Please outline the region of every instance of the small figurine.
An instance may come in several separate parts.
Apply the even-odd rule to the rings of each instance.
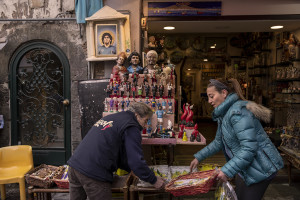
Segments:
[[[159,94],[160,98],[162,98],[164,93],[164,87],[161,83],[159,86]]]
[[[162,106],[158,106],[158,110],[156,111],[157,119],[157,126],[159,126],[159,129],[162,130],[163,122],[163,116],[165,115],[165,111],[163,109],[162,111]]]
[[[127,96],[126,105],[126,109],[127,111],[130,104],[129,96],[128,98]]]
[[[121,106],[121,110],[124,111],[125,109],[125,101],[123,97],[122,97],[120,102]]]
[[[142,98],[140,96],[139,101],[141,103],[143,103]]]
[[[188,113],[187,117],[186,118],[186,124],[188,127],[192,127],[194,125],[193,120],[193,110],[192,112],[193,105],[187,107]]]
[[[152,96],[155,97],[157,92],[157,86],[155,81],[152,86]]]
[[[148,135],[149,139],[151,136],[152,127],[151,124],[151,120],[150,118],[147,122],[147,126],[146,131]]]
[[[167,129],[172,130],[173,128],[173,126],[171,120],[168,120],[168,124]]]
[[[161,104],[159,100],[158,99],[156,105],[158,109],[159,106],[161,106]]]
[[[185,103],[183,106],[183,114],[181,116],[181,124],[184,124],[185,126],[186,122],[186,118],[188,113],[188,110],[185,108],[189,105],[187,102],[187,106]]]
[[[157,46],[156,43],[156,41],[155,36],[151,35],[153,36],[149,36],[148,41],[149,41],[148,46],[148,47],[153,48]]]
[[[194,127],[194,130],[191,135],[190,140],[192,142],[194,142],[195,138],[197,142],[201,142],[201,138],[200,134],[198,130],[198,127],[197,122]]]
[[[127,70],[123,75],[122,78],[123,76],[123,82],[127,82],[129,78],[129,74]]]
[[[124,93],[126,89],[126,84],[127,83],[123,82],[122,83],[119,90],[120,92],[120,96],[123,97],[124,95]]]
[[[182,140],[183,141],[185,142],[188,141],[188,140],[185,130],[184,133]]]
[[[145,105],[146,104],[147,106],[150,102],[148,97],[146,97]]]
[[[162,104],[162,109],[166,111],[166,107],[167,101],[166,103],[165,99],[163,99]]]
[[[132,81],[134,85],[137,85],[138,80],[139,76],[140,75],[136,72],[134,72],[131,77],[133,80],[134,81]]]
[[[107,99],[106,97],[103,103],[104,105],[104,112],[108,112],[108,105],[109,101],[108,103]]]
[[[131,87],[132,94],[133,98],[135,98],[136,88],[135,84],[132,84]]]
[[[142,97],[143,90],[143,86],[141,84],[137,87],[138,93],[138,97]]]
[[[112,70],[113,78],[115,78],[119,81],[120,80],[119,73],[122,77],[123,75],[127,70],[125,66],[124,68],[124,63],[127,58],[126,54],[125,52],[121,52],[117,57],[117,65],[114,66]]]
[[[115,96],[114,98],[115,108],[115,112],[120,112],[118,110],[119,102],[117,98]]]
[[[114,103],[114,99],[112,97],[109,102],[110,106],[110,112],[113,112]]]
[[[173,113],[172,101],[171,100],[167,100],[168,106],[168,113],[171,114]]]
[[[184,127],[186,127],[182,124],[180,124],[180,130],[178,136],[178,138],[182,138],[183,136],[184,131],[183,133],[184,130]]]
[[[147,52],[146,57],[146,65],[143,70],[143,74],[148,74],[153,75],[151,74],[155,73],[156,61],[157,63],[158,56],[157,52],[153,50],[151,50]]]
[[[119,89],[119,84],[117,84],[113,87],[114,97],[117,97]]]
[[[149,83],[147,81],[146,84],[144,86],[145,94],[146,98],[149,97],[150,89]]]
[[[130,82],[126,82],[126,92],[128,94],[126,94],[128,98],[130,96],[131,86]]]
[[[155,98],[154,96],[151,102],[152,107],[151,105],[152,108],[152,111],[155,112],[156,104]]]
[[[168,83],[167,87],[168,93],[168,98],[171,98],[172,92],[173,87],[171,83]]]
[[[107,96],[107,97],[111,97],[110,96],[112,93],[112,86],[111,85],[107,85],[107,88],[103,90],[106,92]]]

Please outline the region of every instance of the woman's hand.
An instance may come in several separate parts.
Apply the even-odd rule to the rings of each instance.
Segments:
[[[194,168],[196,168],[199,163],[199,161],[195,158],[190,164],[190,172],[192,172]]]
[[[220,169],[216,179],[219,180],[224,181],[222,182],[227,182],[228,180],[228,178]]]
[[[157,181],[152,185],[157,189],[163,189],[165,185],[165,181],[161,178],[163,177],[157,176],[156,175],[157,179]]]

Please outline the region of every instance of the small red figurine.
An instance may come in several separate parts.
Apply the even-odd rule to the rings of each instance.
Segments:
[[[195,138],[197,142],[201,142],[201,138],[200,134],[198,130],[198,127],[197,122],[194,127],[194,130],[191,135],[190,140],[192,142],[194,142]]]
[[[182,138],[183,136],[184,125],[182,123],[180,126],[180,131],[178,135],[178,138]]]

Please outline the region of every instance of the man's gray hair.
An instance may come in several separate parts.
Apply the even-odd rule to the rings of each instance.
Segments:
[[[150,107],[145,104],[146,103],[137,102],[133,102],[133,104],[132,102],[128,108],[128,110],[139,115],[141,118],[148,117],[152,117],[153,113],[153,112]]]

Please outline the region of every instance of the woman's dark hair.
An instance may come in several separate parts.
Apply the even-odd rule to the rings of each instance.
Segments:
[[[238,81],[235,79],[234,78],[226,80],[227,79],[221,78],[217,78],[219,79],[214,79],[210,80],[210,82],[207,87],[211,87],[214,86],[219,93],[221,93],[223,89],[227,90],[229,94],[232,93],[236,93],[239,97],[240,99],[245,100],[246,100],[244,96],[243,95],[241,87]]]

